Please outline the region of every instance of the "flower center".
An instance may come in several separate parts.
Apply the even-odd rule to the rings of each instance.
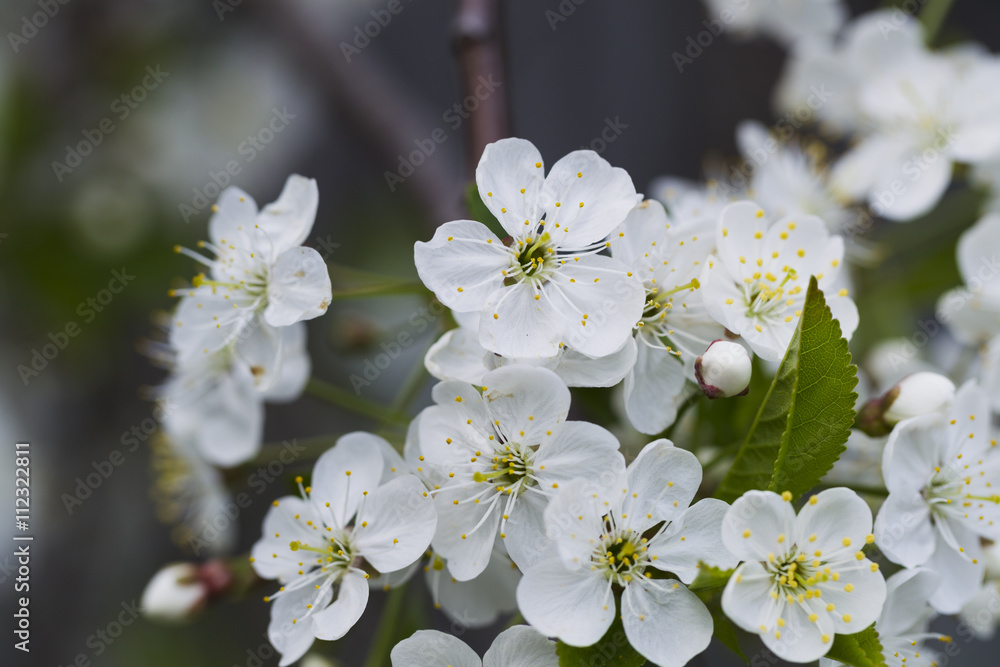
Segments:
[[[546,282],[556,263],[556,253],[548,233],[542,233],[535,237],[530,237],[513,241],[517,248],[512,248],[516,254],[516,260],[512,260],[512,265],[505,281],[505,285],[513,285],[525,280],[542,283]]]
[[[320,546],[314,546],[298,541],[292,541],[289,546],[292,552],[304,552],[303,568],[307,562],[311,568],[316,568],[325,573],[339,575],[354,567],[360,567],[361,559],[357,554],[353,544],[353,530],[349,529],[333,530],[329,532]],[[312,562],[304,560],[312,558]]]
[[[592,565],[601,571],[608,581],[624,587],[635,578],[643,576],[650,560],[646,553],[646,540],[637,532],[629,528],[616,528],[612,517],[608,516],[605,520],[606,532],[601,536],[601,540],[591,556]]]
[[[516,442],[506,442],[502,447],[495,450],[492,457],[487,461],[486,470],[474,472],[473,478],[475,482],[486,482],[496,486],[497,491],[501,493],[516,494],[522,493],[529,487],[538,484],[532,476],[532,464],[535,454],[536,446],[523,445]]]
[[[796,278],[796,271],[790,267],[784,267],[784,277],[780,282],[777,276],[770,272],[765,273],[763,277],[760,271],[755,272],[752,277],[744,279],[744,295],[747,306],[746,313],[747,317],[766,320],[775,318],[789,306],[794,305],[794,301],[790,303],[785,301],[787,297],[793,296],[802,290],[798,287],[786,290],[787,283]]]

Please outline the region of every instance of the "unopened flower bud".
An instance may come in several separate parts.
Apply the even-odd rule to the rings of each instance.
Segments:
[[[907,376],[880,398],[870,400],[861,411],[857,426],[871,436],[887,435],[897,423],[910,418],[947,410],[954,398],[956,390],[954,383],[945,376],[931,372],[918,372]]]
[[[739,344],[723,340],[715,340],[703,355],[695,361],[695,374],[700,387],[709,398],[741,396],[748,393],[752,370],[751,358],[745,348]]]
[[[144,615],[151,620],[169,623],[183,622],[195,617],[208,599],[208,586],[200,579],[197,565],[190,563],[175,563],[166,566],[156,573],[146,586],[141,599],[141,607]]]

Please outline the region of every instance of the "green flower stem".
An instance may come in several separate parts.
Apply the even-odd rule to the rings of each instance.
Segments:
[[[383,667],[389,664],[389,655],[398,638],[396,634],[398,629],[400,616],[403,609],[407,584],[403,584],[389,592],[386,598],[377,630],[372,642],[368,657],[365,663],[365,667]]]
[[[397,281],[356,287],[340,290],[333,290],[332,295],[332,301],[340,301],[380,296],[391,296],[412,294],[419,295],[427,295],[431,294],[421,282]]]
[[[945,19],[955,0],[930,0],[920,13],[919,18],[924,27],[927,46],[933,45],[943,24]]]
[[[307,385],[306,392],[331,404],[388,424],[405,428],[410,423],[410,417],[406,415],[355,395],[349,391],[318,379],[312,378]]]

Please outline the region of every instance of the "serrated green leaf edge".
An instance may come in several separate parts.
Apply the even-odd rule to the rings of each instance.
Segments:
[[[861,632],[849,635],[836,635],[832,647],[825,657],[854,667],[887,667],[883,650],[878,633],[873,624]]]
[[[716,491],[716,496],[730,503],[750,489],[788,490],[796,497],[813,488],[832,467],[843,452],[855,417],[854,406],[858,396],[853,390],[857,383],[856,370],[838,322],[834,319],[816,280],[812,276],[800,321],[789,347],[748,435],[731,468]],[[811,436],[803,431],[811,426],[821,432]]]

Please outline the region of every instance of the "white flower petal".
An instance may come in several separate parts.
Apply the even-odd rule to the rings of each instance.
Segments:
[[[327,266],[321,255],[315,249],[304,247],[296,247],[281,253],[273,265],[268,279],[268,304],[264,312],[264,318],[271,326],[287,326],[298,321],[313,319],[325,313],[332,299],[332,287]]]
[[[563,341],[572,349],[592,357],[606,356],[619,350],[631,335],[634,327],[641,317],[645,301],[645,290],[637,277],[629,275],[628,267],[614,259],[599,255],[583,256],[577,261],[568,261],[556,271],[551,281],[542,288],[553,310],[557,313],[564,333]]]
[[[589,150],[580,150],[569,153],[554,164],[544,184],[542,194],[546,212],[546,230],[557,245],[569,248],[581,248],[603,239],[624,220],[631,210],[640,202],[631,179],[625,170],[613,167],[596,153]]]
[[[723,519],[722,530],[723,542],[732,554],[742,560],[765,561],[770,553],[778,553],[779,537],[784,534],[787,539],[792,539],[795,522],[795,512],[790,502],[785,501],[778,494],[767,491],[749,491],[735,501]]]
[[[517,609],[515,591],[522,574],[507,556],[495,548],[490,563],[481,575],[470,581],[460,582],[455,580],[447,569],[438,570],[432,555],[432,567],[427,568],[425,576],[428,587],[444,613],[462,627],[475,628],[485,627],[496,622],[500,615],[510,613]]]
[[[522,625],[515,625],[498,635],[493,644],[483,657],[483,667],[559,667],[559,660],[556,654],[556,644],[532,628]]]
[[[330,641],[339,639],[346,635],[357,622],[365,611],[369,596],[369,586],[363,574],[357,571],[350,571],[340,579],[336,599],[326,608],[312,616],[314,635],[320,639]]]
[[[805,603],[788,605],[782,614],[787,624],[782,628],[760,634],[761,638],[767,648],[784,660],[803,663],[815,661],[827,653],[831,647],[834,636],[833,624],[829,615],[823,611],[823,601],[812,600]],[[817,621],[811,621],[809,617],[812,612],[817,614]],[[859,631],[864,629],[863,625],[859,627]]]
[[[432,542],[434,549],[447,559],[449,571],[457,581],[469,581],[482,573],[489,563],[500,518],[499,503],[506,498],[494,493],[477,503],[473,499],[488,484],[484,482],[455,489],[443,490],[435,496],[435,505],[437,512],[437,529]]]
[[[253,310],[254,302],[236,291],[208,285],[203,285],[194,290],[186,290],[173,316],[170,337],[170,345],[178,351],[179,363],[183,364],[191,360],[197,360],[224,347],[234,341],[241,333],[251,331],[255,317]]]
[[[633,525],[651,526],[661,521],[675,519],[686,509],[694,497],[702,481],[702,470],[696,456],[689,451],[677,448],[668,440],[660,439],[647,444],[628,468],[628,511]]]
[[[771,588],[771,577],[759,561],[750,560],[737,567],[724,589],[721,602],[724,613],[737,625],[748,632],[759,633],[761,624],[768,628],[776,616],[776,604],[770,596]]]
[[[279,667],[286,667],[295,662],[307,652],[313,643],[315,636],[312,618],[304,618],[309,611],[307,605],[312,604],[318,609],[326,606],[332,597],[329,589],[324,590],[321,596],[317,599],[315,590],[311,587],[290,591],[276,598],[271,604],[271,618],[267,631],[270,642],[281,655]]]
[[[531,229],[541,220],[543,212],[540,199],[545,176],[544,166],[540,153],[531,142],[517,138],[506,138],[488,145],[485,149],[476,170],[476,180],[480,197],[508,233],[516,238],[523,235],[525,228],[524,221],[529,219]]]
[[[232,467],[253,458],[260,449],[263,433],[264,408],[260,398],[254,387],[249,369],[237,363],[208,393],[197,407],[201,420],[197,435],[198,451],[208,462],[221,467]]]
[[[590,562],[590,556],[603,530],[603,517],[609,509],[605,502],[613,498],[619,500],[612,509],[619,507],[621,494],[615,487],[625,484],[624,476],[617,480],[618,484],[610,487],[595,479],[578,478],[564,484],[550,500],[544,515],[547,536],[558,552],[564,567],[572,569],[587,568]]]
[[[480,311],[488,297],[503,286],[504,276],[501,272],[511,265],[512,255],[486,226],[474,221],[462,220],[445,223],[438,228],[430,242],[417,242],[414,247],[414,260],[419,277],[444,305],[455,310],[467,312]]]
[[[947,443],[943,442],[943,418],[937,414],[930,414],[906,420],[898,424],[890,435],[884,451],[882,467],[887,488],[891,493],[920,490],[935,475],[935,468],[944,460],[943,453]]]
[[[554,558],[537,564],[526,572],[517,589],[518,605],[525,619],[542,634],[555,637],[572,646],[590,646],[599,641],[611,626],[616,612],[616,604],[607,582],[602,575],[589,569],[572,571],[565,568],[560,559]]]
[[[266,237],[272,249],[272,257],[276,257],[286,250],[299,246],[305,241],[313,226],[318,206],[319,195],[316,180],[293,174],[289,176],[281,193],[276,201],[265,206],[256,217],[257,232]]]
[[[952,525],[951,530],[966,553],[961,553],[949,545],[939,535],[935,552],[924,566],[941,577],[941,584],[928,602],[941,614],[957,614],[975,596],[983,582],[985,566],[980,557],[979,539],[961,526]],[[980,562],[973,563],[973,558]]]
[[[376,440],[378,436],[362,432],[353,432],[339,438],[335,446],[322,454],[315,464],[311,484],[311,498],[321,506],[329,502],[329,510],[338,527],[345,527],[354,516],[366,492],[372,492],[377,488],[382,477],[384,462]]]
[[[939,575],[925,568],[910,568],[896,573],[886,581],[887,593],[885,604],[877,622],[877,628],[881,636],[890,637],[899,637],[909,634],[923,634],[933,613],[927,602],[939,586],[941,579]]]
[[[419,630],[410,637],[398,643],[392,650],[390,656],[392,667],[415,667],[419,666],[436,667],[482,667],[482,662],[477,654],[466,644],[455,636],[434,630]]]
[[[478,302],[479,307],[485,302],[479,330],[480,344],[487,350],[506,357],[525,358],[549,358],[559,353],[563,335],[564,323],[550,301],[550,288],[535,288],[526,281],[497,290]]]
[[[675,399],[681,394],[686,382],[684,366],[676,356],[659,347],[657,343],[650,343],[644,337],[648,336],[645,331],[638,333],[636,362],[632,371],[625,379],[624,390],[626,410],[630,422],[636,430],[649,435],[661,433],[675,421],[677,414],[677,403]]]
[[[848,566],[833,566],[833,571],[839,574],[838,580],[828,579],[817,584],[822,593],[822,598],[815,600],[827,608],[833,603],[834,608],[829,615],[838,634],[852,634],[864,630],[878,618],[886,597],[886,585],[881,571],[872,569],[872,563],[867,558],[860,561],[851,561]]]
[[[479,342],[478,321],[475,329],[460,327],[445,332],[428,350],[423,361],[430,374],[440,380],[456,380],[473,384],[482,384],[482,377],[488,370],[484,362],[485,351]]]
[[[721,525],[729,506],[722,501],[709,498],[700,501],[689,508],[680,516],[674,518],[667,530],[660,536],[649,541],[647,554],[657,557],[652,565],[661,570],[673,573],[685,584],[691,584],[697,577],[701,561],[724,570],[735,567],[738,561],[723,545]]]
[[[214,245],[221,248],[226,248],[231,244],[244,249],[249,249],[251,244],[251,234],[255,224],[258,213],[257,204],[251,196],[237,187],[229,187],[221,193],[215,205],[213,214],[209,221],[209,237]]]
[[[547,538],[544,517],[547,500],[542,494],[529,490],[516,500],[504,527],[504,543],[513,561],[521,570],[525,570],[546,557],[551,555],[552,547]]]
[[[820,550],[825,561],[850,558],[864,547],[867,535],[871,533],[873,523],[871,509],[855,492],[846,488],[840,487],[825,490],[811,498],[799,511],[796,521],[797,543],[801,545],[809,543],[809,550]],[[811,535],[817,535],[815,541],[808,542]]]
[[[634,583],[626,587],[622,596],[622,616],[625,633],[631,645],[645,657],[661,667],[682,667],[707,648],[711,640],[713,623],[711,615],[703,602],[685,587],[667,580],[660,580],[655,587],[649,582]]]
[[[565,349],[554,370],[568,387],[611,387],[622,381],[634,366],[637,355],[637,347],[633,338],[628,338],[619,351],[602,357],[592,358],[571,349]]]
[[[570,392],[560,378],[553,372],[547,369],[518,366],[509,366],[496,369],[486,374],[483,379],[484,389],[483,395],[488,410],[497,426],[509,441],[537,443],[547,441],[546,432],[565,420],[570,406]]]
[[[877,546],[892,560],[907,567],[915,567],[924,563],[931,557],[936,543],[928,505],[926,501],[919,490],[892,492],[879,511],[874,526],[874,531]]]
[[[279,499],[268,510],[263,522],[262,536],[254,545],[251,552],[253,570],[264,579],[282,579],[286,581],[300,569],[301,554],[293,551],[289,548],[291,542],[315,543],[316,533],[305,522],[310,521],[317,525],[320,519],[314,512],[312,505],[295,496],[287,496]]]
[[[359,511],[355,524],[356,546],[365,559],[379,572],[390,572],[404,568],[420,558],[430,544],[435,532],[437,517],[432,500],[421,481],[415,475],[402,475],[371,491]]]

